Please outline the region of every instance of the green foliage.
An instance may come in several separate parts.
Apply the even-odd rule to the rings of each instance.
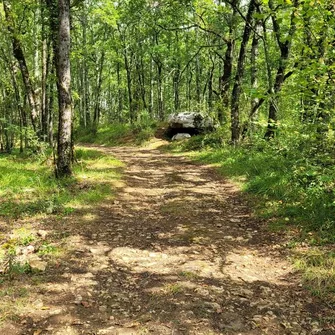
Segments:
[[[2,275],[6,277],[10,280],[13,280],[16,276],[28,273],[32,272],[31,271],[31,269],[28,263],[23,264],[17,261],[15,248],[16,244],[16,241],[12,240],[11,241],[3,245],[2,248],[5,252],[3,257],[1,257],[1,269]]]
[[[48,243],[44,242],[39,249],[38,252],[39,255],[47,255],[56,254],[58,251],[57,247]]]
[[[35,241],[36,237],[35,236],[31,231],[31,230],[25,228],[21,228],[16,230],[15,231],[15,237],[17,241],[17,245],[27,246],[28,245]]]

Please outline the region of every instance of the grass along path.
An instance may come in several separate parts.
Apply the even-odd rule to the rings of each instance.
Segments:
[[[329,335],[334,334],[334,311],[309,294],[301,285],[300,275],[293,269],[287,259],[284,236],[267,231],[267,224],[254,217],[247,203],[235,185],[223,179],[211,168],[168,153],[163,153],[154,147],[140,148],[115,148],[97,147],[101,152],[115,156],[125,163],[123,183],[118,183],[118,192],[115,198],[79,208],[61,220],[52,220],[44,222],[62,246],[63,254],[48,264],[45,272],[27,278],[26,285],[14,280],[6,295],[13,297],[12,302],[20,311],[0,326],[1,333],[14,334],[223,334],[273,335],[316,334]],[[27,307],[19,309],[18,302]]]

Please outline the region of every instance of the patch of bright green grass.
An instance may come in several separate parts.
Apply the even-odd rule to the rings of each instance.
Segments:
[[[138,125],[123,124],[118,123],[114,124],[109,124],[104,126],[100,126],[98,130],[92,129],[81,130],[79,129],[76,134],[76,140],[81,143],[91,143],[102,144],[110,146],[125,145],[133,146],[134,145],[139,145],[147,141],[154,136],[155,128],[155,124]]]
[[[44,242],[39,249],[38,252],[39,255],[55,255],[59,253],[59,249],[55,246],[48,243]]]
[[[175,295],[184,291],[183,285],[182,287],[179,283],[170,283],[172,284],[167,284],[165,285],[163,290],[165,294],[170,295]]]
[[[120,179],[120,169],[123,164],[111,156],[98,151],[80,148],[76,152],[76,158],[77,162],[74,166],[74,173],[73,177],[62,180],[58,180],[54,177],[53,166],[47,165],[47,161],[34,157],[26,157],[18,154],[8,155],[0,155],[0,200],[0,216],[8,218],[18,218],[35,215],[40,213],[53,214],[68,214],[72,212],[74,208],[81,205],[90,204],[97,202],[108,196],[113,194],[113,181]],[[27,236],[24,244],[29,244],[29,236]]]
[[[326,251],[326,252],[316,249],[311,250],[297,253],[296,255],[295,264],[296,268],[303,272],[303,276],[306,286],[310,288],[313,293],[324,298],[330,303],[335,304],[335,251]]]
[[[194,272],[188,271],[181,271],[177,274],[180,276],[185,278],[189,280],[193,280],[197,278],[197,276]]]

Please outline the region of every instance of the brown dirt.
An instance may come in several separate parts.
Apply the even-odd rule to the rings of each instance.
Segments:
[[[144,148],[106,148],[100,147],[96,149],[112,154],[126,163],[123,183],[119,187],[115,200],[90,208],[85,208],[71,215],[62,223],[46,221],[44,225],[62,242],[67,251],[66,256],[60,262],[50,263],[46,272],[42,274],[38,285],[30,287],[32,304],[30,309],[14,320],[3,325],[0,334],[70,334],[214,334],[283,335],[335,334],[335,330],[330,321],[335,319],[333,311],[308,293],[301,285],[299,276],[289,264],[283,238],[277,233],[270,233],[265,223],[254,217],[247,200],[241,194],[235,185],[221,177],[210,167],[194,163],[185,158],[164,153],[152,147]]]

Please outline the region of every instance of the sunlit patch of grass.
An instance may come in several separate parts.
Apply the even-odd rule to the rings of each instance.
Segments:
[[[193,272],[189,271],[181,271],[177,274],[180,276],[184,278],[189,280],[193,280],[197,278],[197,274]]]
[[[90,213],[88,213],[82,216],[82,220],[86,222],[94,222],[98,217],[97,215]]]
[[[16,218],[29,217],[40,213],[53,214],[62,214],[66,215],[72,213],[75,206],[95,203],[107,197],[113,195],[112,183],[120,178],[120,170],[123,164],[111,156],[95,150],[80,148],[76,150],[76,159],[77,163],[74,166],[74,173],[73,177],[62,180],[55,179],[53,169],[44,158],[21,156],[20,154],[6,155],[0,155],[0,169],[2,172],[0,176],[0,216],[11,218]]]
[[[52,244],[50,244],[46,242],[44,242],[40,247],[38,251],[38,254],[41,255],[51,255],[56,256],[60,254],[60,251],[58,247]]]
[[[11,236],[12,240],[16,240],[17,245],[21,245],[25,246],[28,245],[33,242],[36,238],[36,237],[32,229],[27,226],[23,227],[21,227],[13,230]]]
[[[30,294],[29,295],[30,289],[24,287],[5,287],[0,289],[0,298],[1,302],[0,307],[0,324],[6,320],[10,319],[16,321],[20,319],[20,315],[25,312],[31,311],[32,306],[29,298]]]
[[[172,284],[166,284],[163,289],[164,294],[169,295],[175,295],[184,291],[184,287],[178,283],[174,283]]]
[[[0,298],[7,297],[14,298],[14,299],[22,297],[27,297],[29,292],[27,288],[23,287],[22,287],[18,289],[16,288],[9,288],[1,289],[0,292]]]
[[[146,124],[133,124],[135,125],[117,123],[104,125],[100,126],[98,130],[92,129],[78,129],[76,133],[76,138],[78,142],[83,143],[93,143],[107,145],[111,146],[122,145],[126,145],[130,146],[139,145],[147,141],[154,136],[156,126],[155,122],[148,121]]]
[[[310,288],[312,292],[319,296],[323,297],[327,302],[335,304],[335,251],[323,251],[316,249],[312,249],[310,250],[306,250],[299,252],[296,256],[295,267],[303,272],[303,276],[306,286]]]

